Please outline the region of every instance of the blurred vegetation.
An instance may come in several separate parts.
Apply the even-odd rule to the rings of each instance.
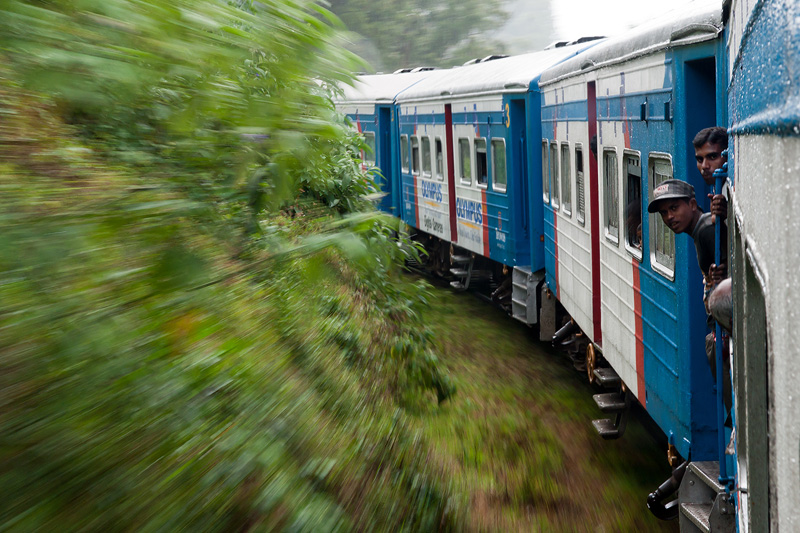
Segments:
[[[459,393],[437,409],[429,409],[414,421],[431,444],[430,467],[446,470],[454,489],[468,504],[470,529],[475,531],[644,532],[678,531],[678,522],[661,522],[646,510],[646,496],[672,473],[665,459],[666,439],[659,443],[643,426],[641,412],[635,409],[623,438],[607,442],[598,436],[589,421],[602,416],[591,396],[601,390],[587,382],[585,372],[575,372],[569,358],[536,341],[529,329],[467,294],[440,291],[427,311],[443,360]]]
[[[446,482],[427,466],[428,447],[404,412],[410,400],[435,406],[454,392],[435,358],[420,313],[427,295],[425,284],[402,281],[397,267],[412,248],[397,245],[396,224],[371,211],[372,180],[357,158],[364,145],[331,106],[330,87],[347,80],[359,62],[341,47],[339,20],[313,2],[136,0],[7,1],[0,3],[0,445],[0,529],[5,531],[230,530],[322,531],[460,529],[464,514]]]
[[[504,9],[504,0],[440,0],[433,2],[418,0],[408,0],[401,2],[389,0],[329,0],[330,8],[354,34],[352,48],[360,55],[370,61],[373,70],[391,72],[401,68],[410,68],[422,66],[448,67],[462,64],[471,59],[504,53],[506,47],[497,37],[497,31],[502,28],[508,16]]]

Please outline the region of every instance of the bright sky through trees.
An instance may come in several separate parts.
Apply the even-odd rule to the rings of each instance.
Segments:
[[[655,17],[690,4],[694,0],[671,0],[667,2],[659,0],[551,0],[551,9],[553,16],[554,33],[557,39],[573,39],[588,35],[615,35]]]

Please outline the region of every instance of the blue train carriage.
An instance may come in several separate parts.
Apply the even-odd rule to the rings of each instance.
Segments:
[[[537,195],[544,211],[547,285],[572,320],[570,327],[590,339],[585,356],[588,376],[615,391],[594,397],[603,411],[617,413],[613,420],[594,420],[596,429],[605,439],[621,436],[631,399],[637,400],[668,437],[671,458],[716,459],[717,448],[713,385],[704,350],[706,328],[701,281],[693,242],[688,235],[675,236],[656,214],[643,216],[654,188],[669,177],[687,180],[695,186],[699,205],[707,204],[704,183],[695,168],[692,138],[703,127],[724,123],[725,108],[717,103],[726,67],[721,59],[722,4],[705,0],[610,39],[545,72],[540,82],[542,93],[542,136],[540,140],[542,188]],[[611,368],[597,368],[604,358]]]
[[[353,86],[343,86],[341,97],[335,100],[336,107],[350,118],[357,129],[363,135],[368,148],[361,153],[365,171],[374,167],[379,170],[373,175],[379,190],[384,193],[379,205],[381,210],[399,217],[400,209],[400,190],[398,152],[398,132],[394,99],[402,91],[430,75],[430,71],[391,74],[365,75],[359,76]]]
[[[436,254],[444,250],[439,241],[456,245],[454,257],[441,259],[458,279],[452,284],[463,290],[480,275],[491,272],[497,282],[503,275],[500,266],[531,265],[533,234],[538,232],[531,214],[527,194],[534,164],[530,158],[539,152],[530,150],[528,139],[538,139],[540,134],[537,80],[543,70],[585,49],[590,43],[570,46],[513,57],[493,59],[444,71],[440,76],[428,78],[403,92],[397,99],[399,109],[402,191],[402,218],[408,224],[424,233]]]
[[[733,188],[728,217],[734,318],[732,334],[735,418],[736,490],[732,491],[737,505],[738,532],[800,531],[800,384],[800,350],[793,329],[797,327],[800,298],[799,246],[797,209],[800,204],[800,179],[797,172],[800,159],[800,43],[797,36],[798,3],[770,0],[756,2],[737,0],[729,3],[731,15],[728,23],[729,69],[729,132],[732,140],[728,162]]]

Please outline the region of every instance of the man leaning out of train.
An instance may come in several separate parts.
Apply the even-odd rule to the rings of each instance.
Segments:
[[[660,214],[663,221],[671,231],[678,235],[684,233],[691,236],[694,242],[699,266],[704,277],[704,284],[709,289],[721,282],[725,274],[723,263],[720,268],[714,267],[715,230],[711,213],[703,213],[697,203],[693,186],[686,182],[669,178],[653,190],[653,199],[648,206],[648,212]],[[713,318],[709,314],[707,322],[713,331],[706,336],[706,353],[713,377],[716,375],[716,362]],[[731,391],[730,380],[726,379],[723,383],[723,398],[728,412],[731,405]],[[723,223],[721,234],[721,251],[727,256],[727,234],[726,227]],[[724,358],[725,370],[729,373],[729,359]]]

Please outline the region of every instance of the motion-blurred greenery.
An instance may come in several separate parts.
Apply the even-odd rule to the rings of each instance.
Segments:
[[[370,210],[371,180],[358,158],[364,146],[331,105],[330,90],[358,68],[358,60],[340,47],[338,19],[311,1],[63,0],[6,0],[0,4],[0,453],[0,530],[51,530],[406,530],[459,529],[463,515],[451,490],[426,464],[427,445],[403,414],[410,398],[436,405],[454,392],[437,362],[419,312],[427,295],[425,285],[400,280],[397,266],[414,247],[398,246],[395,224]]]

